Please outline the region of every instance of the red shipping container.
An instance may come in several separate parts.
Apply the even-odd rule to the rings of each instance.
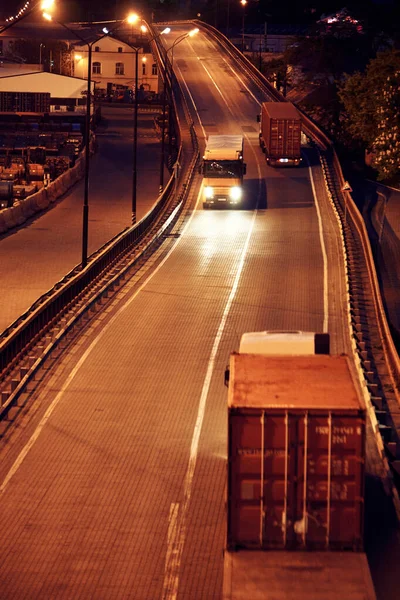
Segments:
[[[231,355],[228,407],[228,548],[281,549],[313,549],[362,550],[363,534],[365,435],[365,408],[347,357],[322,355],[306,356],[267,356],[235,353]]]

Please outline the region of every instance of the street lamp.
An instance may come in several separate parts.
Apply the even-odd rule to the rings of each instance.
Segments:
[[[244,53],[245,46],[244,41],[244,33],[245,15],[245,7],[247,3],[247,0],[240,0],[240,4],[241,3],[243,7],[242,22],[242,53]]]
[[[92,45],[99,40],[90,43],[77,33],[62,22],[54,21],[58,24],[63,27],[74,35],[85,44],[88,48],[87,94],[86,101],[85,128],[84,134],[85,156],[84,189],[83,215],[82,230],[82,255],[81,266],[83,270],[87,266],[88,256],[88,228],[89,206],[89,175],[90,153],[90,136],[91,114],[91,91],[92,83],[91,79],[92,63]],[[52,21],[52,16],[44,12],[43,17],[47,20]],[[108,34],[106,34],[100,37],[104,37]]]
[[[39,62],[41,68],[42,65],[42,48],[45,48],[45,44],[41,43],[40,42],[39,51]]]
[[[165,143],[165,131],[166,109],[166,87],[168,76],[168,52],[171,51],[171,73],[169,86],[170,90],[170,99],[171,101],[172,89],[172,84],[173,56],[175,46],[189,37],[193,37],[200,30],[196,28],[178,37],[170,47],[165,52],[165,73],[163,95],[162,123],[161,134],[161,152],[159,193],[161,194],[164,188],[164,165]],[[171,127],[169,124],[169,138],[171,141]],[[171,107],[170,105],[169,114],[169,118],[171,113]],[[171,123],[170,118],[169,119],[169,123]]]
[[[138,119],[138,54],[141,48],[131,46],[131,47],[135,53],[135,85],[134,112],[133,150],[133,170],[132,193],[132,224],[136,223],[137,192],[137,137],[138,127],[137,123]],[[150,43],[162,35],[167,34],[171,31],[169,27],[167,27],[157,35],[149,39],[147,43]]]
[[[89,200],[89,178],[90,156],[90,139],[91,111],[92,81],[91,77],[92,71],[92,46],[111,33],[105,29],[105,33],[92,42],[88,42],[79,34],[60,21],[53,20],[58,24],[70,32],[85,44],[88,48],[87,92],[86,103],[85,126],[84,138],[85,152],[84,192],[83,212],[82,235],[82,257],[81,266],[83,270],[87,266],[88,258],[88,244]],[[43,12],[43,17],[49,21],[53,21],[52,15]]]

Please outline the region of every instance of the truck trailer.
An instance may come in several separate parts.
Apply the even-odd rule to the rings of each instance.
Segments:
[[[261,109],[261,115],[257,115],[260,123],[259,142],[260,146],[266,157],[267,164],[274,166],[298,166],[301,161],[301,116],[299,112],[293,104],[289,102],[263,102]]]
[[[207,140],[205,151],[199,173],[203,174],[203,186],[202,191],[204,208],[215,207],[238,206],[242,205],[243,199],[243,177],[246,172],[246,165],[243,158],[244,140],[242,135],[210,135]]]
[[[240,351],[230,354],[228,407],[227,539],[224,557],[224,575],[223,596],[225,600],[238,600],[244,598],[278,600],[289,598],[304,599],[376,599],[366,556],[363,551],[364,483],[366,411],[350,361],[345,355],[331,356],[325,335],[320,336],[301,332],[258,332],[243,335]]]

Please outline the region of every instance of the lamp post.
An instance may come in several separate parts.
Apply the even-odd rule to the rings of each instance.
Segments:
[[[137,124],[138,118],[138,54],[140,50],[140,46],[136,48],[131,46],[135,54],[135,96],[134,101],[133,144],[133,168],[132,191],[132,217],[131,221],[133,225],[136,223],[137,195],[137,136],[138,128]],[[147,43],[150,43],[162,35],[170,33],[170,28],[167,27],[157,35],[149,39]],[[142,27],[140,31],[143,31]]]
[[[73,30],[63,23],[58,21],[54,21],[74,35],[88,47],[88,60],[87,83],[86,111],[85,118],[84,144],[85,148],[84,193],[83,212],[82,231],[82,253],[81,266],[83,270],[87,266],[88,256],[88,228],[89,206],[89,176],[90,154],[90,136],[91,114],[91,91],[92,83],[91,79],[92,67],[92,45],[107,35],[105,34],[93,42],[89,42]],[[53,20],[50,14],[44,13],[43,17],[50,21]]]
[[[164,164],[165,142],[165,131],[166,109],[166,92],[168,75],[170,78],[169,86],[170,92],[170,97],[172,94],[172,77],[174,49],[176,45],[199,32],[200,29],[196,28],[178,37],[175,41],[165,52],[165,72],[163,96],[163,103],[161,137],[161,152],[159,193],[161,194],[164,188]],[[167,59],[169,50],[171,53],[171,75],[168,74],[168,61]],[[169,127],[169,137],[171,140],[171,127]],[[171,111],[171,107],[170,105],[169,114]]]
[[[111,33],[104,27],[104,34],[91,42],[86,40],[75,31],[71,29],[64,23],[54,20],[58,24],[70,32],[85,44],[88,48],[87,92],[86,103],[85,126],[84,138],[85,154],[84,189],[83,213],[82,230],[82,253],[81,268],[83,269],[87,266],[88,258],[88,234],[89,212],[89,180],[90,158],[90,136],[91,114],[92,60],[92,46]],[[49,21],[53,20],[52,16],[47,13],[43,13],[43,17]],[[117,29],[122,26],[123,22],[118,28]]]
[[[241,3],[243,7],[242,22],[242,53],[244,53],[245,46],[244,39],[244,34],[245,16],[245,7],[247,3],[247,0],[240,0],[240,4]]]
[[[137,134],[138,124],[137,126],[138,118],[138,53],[141,48],[133,48],[135,55],[135,86],[134,109],[133,136],[133,168],[132,191],[132,213],[131,222],[133,226],[136,222],[137,192]]]
[[[39,61],[40,69],[41,71],[42,61],[42,48],[43,48],[46,46],[42,43],[40,43],[39,50]]]

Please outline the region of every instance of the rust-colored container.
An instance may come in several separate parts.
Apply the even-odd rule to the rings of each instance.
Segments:
[[[261,115],[260,138],[260,143],[266,153],[266,161],[273,166],[291,166],[300,164],[301,156],[301,115],[294,105],[289,102],[264,102],[262,105]]]
[[[362,549],[363,529],[365,434],[365,409],[346,356],[267,356],[235,353],[231,355],[228,406],[228,548],[283,549]]]

